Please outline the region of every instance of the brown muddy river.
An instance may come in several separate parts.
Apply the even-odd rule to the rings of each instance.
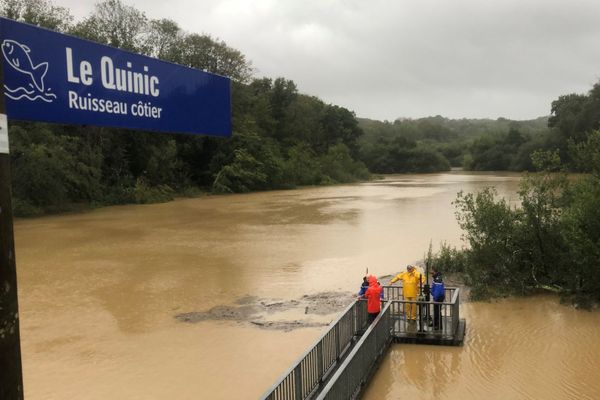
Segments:
[[[518,175],[455,173],[393,176],[381,181],[352,185],[180,200],[164,204],[104,208],[87,213],[16,221],[15,226],[25,393],[27,400],[48,399],[257,399],[312,343],[357,289],[366,268],[376,275],[388,275],[423,257],[431,240],[435,248],[442,240],[460,246],[460,233],[451,203],[459,190],[470,191],[494,185],[500,193],[514,201],[519,179]],[[577,311],[560,305],[552,296],[531,299],[463,304],[461,313],[469,320],[465,347],[450,348],[397,345],[392,348],[364,397],[368,399],[600,399],[600,374],[600,313]]]

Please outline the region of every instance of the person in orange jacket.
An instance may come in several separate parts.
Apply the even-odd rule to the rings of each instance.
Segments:
[[[367,300],[368,322],[371,323],[376,319],[381,310],[381,298],[382,288],[379,284],[376,277],[372,275],[368,276],[369,287],[365,292],[363,296]]]
[[[399,274],[390,280],[390,285],[397,281],[402,280],[403,284],[403,296],[405,300],[411,301],[416,301],[416,299],[419,294],[419,290],[420,286],[423,282],[422,274],[412,265],[408,265],[406,271]],[[417,303],[406,303],[406,314],[409,321],[416,321],[417,313]]]

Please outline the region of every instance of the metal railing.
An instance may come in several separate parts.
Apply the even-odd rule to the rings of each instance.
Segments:
[[[401,286],[384,286],[384,299],[391,299],[391,305],[390,318],[394,321],[393,328],[393,333],[396,335],[424,333],[435,336],[444,337],[448,337],[452,336],[456,333],[460,319],[459,306],[459,296],[460,292],[459,288],[450,287],[445,289],[446,299],[451,299],[448,301],[440,302],[412,301],[404,300]],[[416,307],[416,321],[410,321],[410,312],[413,307]],[[439,312],[437,319],[435,313]]]
[[[302,400],[310,398],[322,384],[325,379],[356,340],[356,336],[367,328],[367,320],[366,301],[356,301],[347,308],[338,319],[331,324],[329,328],[315,343],[287,372],[283,374],[280,380],[264,393],[261,399],[266,400]]]
[[[392,328],[391,312],[393,301],[385,306],[380,314],[369,327],[353,349],[348,355],[322,390],[316,400],[345,400],[357,398],[366,386],[371,375],[374,371],[380,359],[385,353],[392,340],[391,330]]]
[[[367,301],[354,301],[315,343],[260,399],[265,400],[304,400],[313,398],[318,395],[317,399],[350,399],[358,396],[378,361],[395,336],[422,334],[451,337],[456,334],[459,323],[459,288],[446,288],[446,302],[409,301],[404,299],[401,286],[384,286],[384,306],[381,313],[370,326],[367,322]],[[417,307],[417,322],[407,321],[408,307]],[[439,326],[434,325],[435,307],[439,307]]]

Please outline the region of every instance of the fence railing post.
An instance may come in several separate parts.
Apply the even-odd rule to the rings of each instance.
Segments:
[[[317,344],[317,363],[319,382],[323,382],[324,369],[323,354],[323,343],[321,340],[321,342]]]
[[[458,292],[456,300],[456,326],[454,334],[456,334],[458,330],[458,326],[460,321],[460,313],[459,309],[460,301],[459,296],[460,298],[460,292]]]
[[[341,353],[340,333],[340,325],[338,324],[336,324],[334,328],[335,338],[336,356],[336,360],[338,360],[339,361]]]
[[[294,371],[295,391],[295,400],[303,400],[302,391],[302,377],[301,364],[298,364]]]

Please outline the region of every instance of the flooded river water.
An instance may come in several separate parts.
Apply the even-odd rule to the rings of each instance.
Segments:
[[[519,175],[454,173],[399,176],[362,184],[180,200],[164,204],[111,207],[85,213],[16,221],[15,226],[25,393],[26,399],[254,399],[260,396],[318,336],[357,289],[366,268],[376,275],[390,275],[423,256],[431,240],[435,248],[443,241],[460,246],[460,233],[451,203],[459,190],[472,191],[494,185],[500,193],[515,201]],[[598,313],[576,311],[558,304],[554,297],[465,304],[461,312],[469,320],[465,347],[445,348],[394,345],[365,395],[366,399],[593,399],[600,398],[598,380],[600,345]]]

